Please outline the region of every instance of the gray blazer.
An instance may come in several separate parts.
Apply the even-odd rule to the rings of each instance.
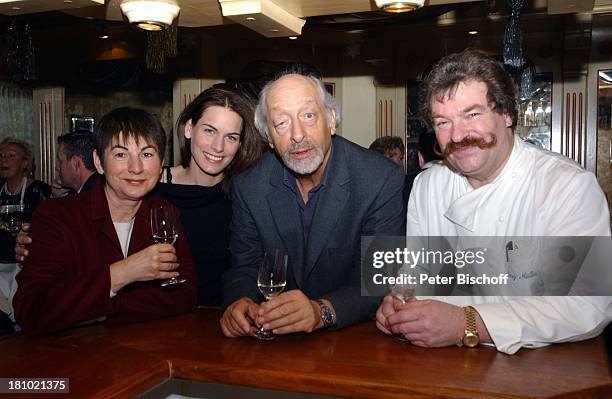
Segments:
[[[401,169],[379,155],[338,136],[333,136],[332,153],[327,165],[327,178],[325,189],[320,192],[307,243],[304,241],[302,223],[296,196],[284,183],[284,164],[273,152],[266,153],[253,168],[235,178],[232,190],[233,211],[230,246],[232,259],[230,269],[224,274],[224,305],[227,306],[243,296],[249,297],[258,302],[263,298],[257,289],[257,270],[266,249],[282,249],[289,255],[286,290],[300,289],[311,299],[325,298],[331,302],[337,314],[337,329],[374,316],[380,297],[362,297],[360,290],[360,236],[387,235],[404,235],[406,218],[402,198],[404,176]]]

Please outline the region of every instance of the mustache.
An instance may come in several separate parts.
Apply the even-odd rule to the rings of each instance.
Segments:
[[[442,152],[441,155],[444,159],[454,152],[462,148],[475,146],[481,149],[486,149],[494,147],[497,143],[497,137],[492,135],[490,141],[487,141],[483,138],[467,137],[459,142],[454,142],[450,141]]]
[[[316,147],[313,143],[309,141],[304,141],[306,142],[292,144],[286,149],[285,153],[288,154],[295,152],[310,150]]]

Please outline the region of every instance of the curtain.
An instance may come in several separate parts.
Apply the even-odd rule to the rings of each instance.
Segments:
[[[0,139],[9,136],[14,136],[23,140],[29,143],[33,143],[34,119],[33,92],[31,88],[23,87],[17,85],[13,83],[0,81]]]

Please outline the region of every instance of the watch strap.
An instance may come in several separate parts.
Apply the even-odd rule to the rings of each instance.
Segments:
[[[467,306],[463,308],[465,317],[465,321],[466,325],[463,338],[462,339],[462,344],[468,347],[474,347],[478,345],[480,341],[476,321],[476,311],[472,306]]]
[[[321,312],[321,319],[323,323],[323,327],[326,328],[333,326],[336,322],[336,316],[331,307],[326,304],[321,300],[319,299],[315,301],[320,308]]]

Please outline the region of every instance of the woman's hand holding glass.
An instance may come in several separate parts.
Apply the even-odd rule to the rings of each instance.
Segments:
[[[110,266],[111,272],[111,290],[116,293],[125,286],[133,282],[139,281],[164,280],[180,276],[176,269],[180,266],[177,262],[176,249],[170,244],[155,244],[135,253],[120,261],[114,263]]]
[[[154,243],[168,243],[173,245],[178,237],[178,219],[173,207],[168,206],[159,206],[151,209],[151,229]],[[177,273],[177,275],[162,281],[160,285],[165,286],[179,284],[187,281],[183,278],[179,278]]]

